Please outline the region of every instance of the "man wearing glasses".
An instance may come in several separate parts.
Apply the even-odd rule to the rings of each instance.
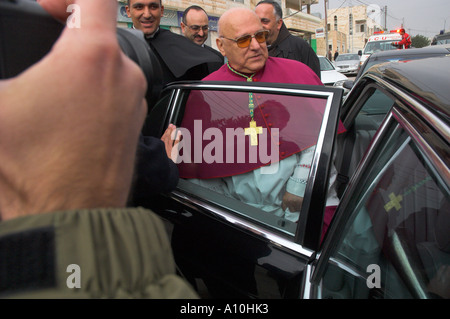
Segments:
[[[272,195],[282,193],[281,198],[277,198],[276,207],[270,212],[295,222],[298,218],[303,199],[306,180],[308,175],[314,147],[302,150],[298,149],[291,152],[280,152],[280,164],[275,175],[261,172],[262,166],[256,162],[235,164],[221,167],[220,170],[209,170],[200,164],[191,171],[192,166],[181,164],[179,168],[181,178],[190,178],[193,182],[239,199],[244,202],[264,210],[269,202]],[[269,57],[266,41],[269,33],[263,27],[259,17],[251,9],[238,7],[230,9],[223,14],[219,20],[219,36],[216,41],[220,51],[229,61],[218,70],[205,77],[202,81],[234,81],[287,83],[324,86],[322,82],[312,69],[305,64],[291,59]],[[251,128],[269,131],[276,128],[282,128],[289,120],[294,121],[290,116],[289,112],[283,112],[283,108],[271,105],[259,106],[255,102],[259,96],[249,95],[244,102],[237,95],[234,103],[248,103],[249,114],[245,123],[245,127],[240,126],[239,121],[230,121],[226,128],[236,131],[244,129],[251,135]],[[186,103],[185,115],[181,127],[190,129],[196,120],[202,120],[202,129],[208,130],[214,122],[207,119],[209,103]],[[325,217],[329,222],[337,204],[337,198],[331,189]],[[266,121],[256,121],[258,114],[263,113],[263,107]],[[249,136],[251,147],[259,147],[258,141],[253,141]],[[290,137],[281,134],[281,138],[290,141]],[[346,130],[340,125],[339,132]],[[252,185],[254,192],[249,189],[248,185]]]
[[[323,85],[317,75],[306,65],[297,61],[283,58],[269,57],[267,45],[266,41],[269,35],[268,31],[264,29],[262,24],[255,12],[247,8],[232,8],[225,12],[219,20],[219,36],[216,40],[217,46],[219,50],[229,61],[219,69],[206,77],[202,80],[209,80],[250,81],[246,78],[250,78],[252,81]]]
[[[196,5],[192,5],[183,12],[181,26],[182,33],[186,36],[185,37],[197,44],[203,46],[208,37],[209,25],[207,13],[201,7]]]
[[[163,84],[183,80],[199,80],[221,66],[224,62],[217,55],[213,54],[208,50],[203,49],[182,36],[160,27],[160,23],[164,12],[164,7],[161,0],[128,0],[126,7],[127,14],[132,20],[134,28],[143,31],[145,37],[151,48],[158,58],[160,62],[164,77]]]
[[[199,45],[207,49],[217,55],[221,60],[223,65],[224,58],[220,52],[209,46],[205,44],[205,43],[208,38],[209,25],[208,16],[205,10],[202,7],[195,5],[190,6],[183,12],[181,24],[180,23],[182,32],[186,38]],[[210,71],[215,71],[215,69]]]

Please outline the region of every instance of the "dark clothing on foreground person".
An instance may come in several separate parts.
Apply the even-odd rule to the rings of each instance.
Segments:
[[[137,152],[135,178],[128,205],[134,207],[143,206],[146,201],[151,200],[151,195],[159,193],[166,193],[174,190],[178,183],[179,177],[178,169],[176,165],[167,155],[164,143],[158,138],[150,136],[144,136],[141,133]]]

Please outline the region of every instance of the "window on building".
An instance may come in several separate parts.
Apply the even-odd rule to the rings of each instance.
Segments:
[[[338,29],[337,16],[334,16],[334,30],[336,30],[337,32]]]
[[[349,34],[352,35],[353,33],[353,15],[351,14],[349,14]]]

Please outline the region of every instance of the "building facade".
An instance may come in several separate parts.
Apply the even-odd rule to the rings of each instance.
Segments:
[[[327,14],[328,48],[334,52],[337,48],[340,53],[356,53],[364,48],[368,38],[377,31],[383,30],[381,23],[383,13],[378,5],[357,5],[359,6],[344,7],[336,9],[328,9]]]

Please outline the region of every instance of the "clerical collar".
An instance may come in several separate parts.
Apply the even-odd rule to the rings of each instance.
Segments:
[[[150,39],[154,38],[157,33],[158,33],[159,29],[159,26],[156,31],[153,33],[149,35],[145,35],[145,37],[146,39]]]
[[[258,144],[258,134],[262,134],[263,132],[262,128],[261,126],[257,126],[256,122],[254,119],[254,104],[253,93],[249,91],[249,104],[248,106],[250,114],[251,119],[249,125],[249,127],[244,129],[244,134],[250,136],[250,145],[253,146],[257,146]],[[230,71],[236,74],[245,78],[246,78],[247,82],[252,82],[253,80],[253,76],[257,73],[254,73],[249,76],[246,75],[237,71],[231,67],[228,60],[226,64]]]
[[[256,73],[251,73],[253,74],[247,73],[242,73],[237,71],[233,68],[230,65],[227,60],[226,66],[227,65],[230,71],[234,73],[247,79],[248,82],[251,82],[253,77]]]

